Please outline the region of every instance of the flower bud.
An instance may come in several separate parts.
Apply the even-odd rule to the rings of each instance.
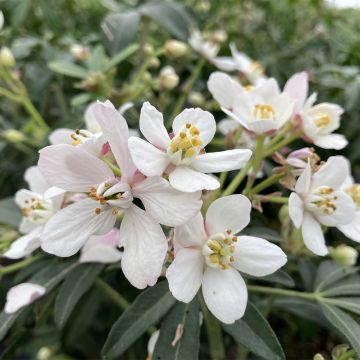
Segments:
[[[5,139],[6,140],[11,143],[21,143],[25,141],[26,139],[25,135],[21,132],[15,129],[8,129],[4,131],[3,132],[3,136]]]
[[[210,39],[212,41],[219,44],[223,43],[227,40],[228,36],[226,32],[223,30],[216,30],[211,34]]]
[[[196,106],[201,106],[204,104],[205,100],[204,96],[199,92],[195,91],[194,91],[189,94],[188,99],[191,105]]]
[[[289,212],[288,205],[283,205],[280,209],[278,216],[281,223],[284,223],[289,217]]]
[[[196,6],[197,10],[200,12],[206,13],[207,12],[210,10],[211,6],[210,2],[206,0],[201,0],[203,1],[199,1]]]
[[[5,67],[10,68],[14,66],[15,64],[15,59],[10,49],[9,48],[4,46],[0,50],[0,64]]]
[[[90,55],[90,51],[89,48],[83,46],[78,44],[75,44],[70,47],[70,51],[72,55],[75,59],[80,61],[84,61],[88,59]]]
[[[170,40],[166,41],[165,46],[165,53],[169,58],[173,59],[177,59],[182,57],[186,54],[188,49],[186,44],[183,42],[176,40],[171,39],[173,40]]]
[[[41,347],[38,351],[36,356],[37,360],[50,360],[52,358],[53,354],[52,350],[50,348],[46,347]]]
[[[314,355],[313,360],[325,360],[325,359],[322,354],[318,353]]]
[[[153,57],[149,60],[148,67],[150,69],[157,69],[160,65],[160,61],[157,57]]]
[[[152,45],[147,43],[146,43],[143,48],[144,54],[149,55],[153,54],[154,53],[154,49]]]
[[[358,252],[353,248],[349,246],[343,244],[334,248],[330,248],[330,255],[339,265],[348,266],[353,266],[356,264],[358,256]]]
[[[159,78],[159,85],[161,90],[171,90],[177,86],[179,82],[179,78],[174,69],[170,66],[166,66],[161,70]]]
[[[338,345],[337,345],[332,349],[331,354],[333,360],[337,360],[344,357],[342,356],[346,355],[344,354],[348,355],[348,352],[352,350],[351,349],[348,344],[340,344]],[[346,359],[349,360],[355,360],[355,357],[351,356],[346,356]]]
[[[104,79],[103,74],[99,72],[95,71],[94,72],[90,72],[86,78],[82,83],[82,86],[84,90],[89,91],[94,91],[100,86]]]

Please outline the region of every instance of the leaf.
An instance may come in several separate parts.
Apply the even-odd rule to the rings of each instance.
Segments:
[[[81,105],[90,101],[93,99],[93,94],[89,93],[83,93],[75,96],[71,99],[71,105],[75,107]]]
[[[151,326],[155,323],[173,306],[176,301],[172,296],[168,289],[168,285],[166,281],[163,281],[152,287],[146,290],[139,295],[132,304],[120,317],[112,327],[102,351],[103,359],[113,359],[119,356]]]
[[[69,261],[63,261],[59,263],[52,263],[48,266],[44,268],[30,279],[29,282],[41,285],[46,288],[46,293],[48,293],[58,284],[64,279],[67,274],[75,268],[78,264],[71,260]],[[3,310],[0,314],[0,341],[1,341],[15,322],[19,316],[25,309],[24,308],[13,314],[6,314]]]
[[[20,210],[15,203],[13,197],[9,197],[4,199],[0,200],[0,223],[12,225],[17,227],[19,224],[21,220],[22,215]]]
[[[349,342],[351,346],[356,352],[359,357],[360,355],[360,336],[359,338],[360,330],[360,325],[350,316],[335,306],[329,305],[325,303],[321,303],[321,307],[323,312],[325,316],[328,320]]]
[[[111,69],[129,57],[133,54],[139,49],[139,45],[137,44],[131,44],[111,58],[110,62],[107,65],[104,70],[105,71],[107,71]]]
[[[299,264],[299,272],[301,276],[304,286],[305,290],[309,292],[312,292],[314,288],[314,283],[316,275],[316,267],[313,262],[309,259],[305,258],[307,259],[300,259]]]
[[[115,54],[122,50],[127,46],[134,42],[136,37],[139,25],[140,19],[140,14],[136,11],[127,11],[129,12],[115,13],[111,14],[105,17],[105,18],[101,24],[101,26],[104,36],[104,44],[107,49],[111,54]]]
[[[74,269],[66,278],[60,289],[56,299],[54,314],[55,323],[57,324],[59,328],[63,328],[76,305],[85,292],[87,292],[93,284],[104,267],[103,265],[95,264],[84,264]]]
[[[139,10],[142,14],[149,17],[159,25],[163,27],[173,36],[180,39],[186,41],[189,36],[189,29],[196,27],[196,24],[194,19],[189,13],[186,9],[185,6],[177,2],[168,0],[169,1],[159,1],[149,2],[140,7]]]
[[[360,297],[340,297],[336,298],[331,298],[327,299],[327,298],[320,300],[323,302],[337,306],[344,309],[352,312],[358,315],[360,315]]]
[[[55,61],[48,63],[48,67],[53,71],[57,73],[71,77],[82,79],[86,78],[87,74],[88,73],[86,69],[80,66],[70,62],[64,61]]]
[[[242,235],[246,235],[258,237],[265,239],[269,241],[279,243],[281,240],[281,235],[276,231],[266,227],[258,226],[256,227],[249,227],[243,230],[241,234]]]
[[[342,280],[339,284],[335,284],[335,286],[327,288],[326,290],[322,291],[322,295],[326,297],[330,297],[346,295],[360,295],[360,277],[356,275],[355,275],[353,276],[352,276],[347,279]]]
[[[285,355],[279,342],[275,334],[267,321],[255,306],[250,302],[248,302],[247,308],[243,318],[230,325],[222,324],[224,330],[228,333],[239,343],[247,348],[255,354],[265,359],[272,359],[276,360],[285,359]]]
[[[275,273],[262,277],[255,278],[259,281],[271,282],[276,283],[283,285],[287,287],[294,287],[295,283],[291,276],[284,271],[280,269],[275,272]]]
[[[161,326],[158,340],[157,340],[152,358],[158,360],[180,360],[184,359],[191,360],[197,360],[200,346],[200,334],[199,311],[196,298],[188,304],[178,302],[165,318]],[[176,343],[175,345],[172,344],[176,336],[176,333],[179,325],[182,326],[183,333],[180,339]]]
[[[28,16],[29,10],[30,12],[32,0],[19,0],[11,12],[11,24],[13,28],[16,28],[20,26],[25,20]]]
[[[103,71],[106,66],[108,60],[104,50],[103,46],[99,45],[100,46],[97,46],[92,50],[90,58],[86,60],[86,65],[89,70],[96,71]]]

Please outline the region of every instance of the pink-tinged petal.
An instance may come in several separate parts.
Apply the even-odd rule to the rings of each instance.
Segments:
[[[25,181],[29,184],[29,189],[34,192],[41,194],[45,193],[49,188],[50,187],[48,183],[46,181],[40,170],[37,166],[30,166],[25,172],[24,177]]]
[[[41,246],[44,251],[57,256],[64,257],[72,256],[80,250],[89,238],[90,236],[103,234],[109,232],[115,223],[116,217],[111,212],[111,208],[104,210],[105,208],[97,215],[94,210],[99,207],[99,203],[90,199],[86,199],[75,203],[61,210],[57,213],[47,222],[41,235]]]
[[[7,294],[6,299],[6,303],[4,309],[5,313],[10,314],[15,313],[22,308],[29,305],[44,295],[46,291],[44,287],[37,284],[29,283],[22,283],[15,286],[10,289]]]
[[[169,284],[169,288],[173,296],[178,300],[187,303],[193,299],[198,291],[202,283],[204,267],[204,257],[199,249],[184,248],[177,252],[174,260],[167,270],[166,274]]]
[[[161,273],[168,247],[167,240],[160,225],[156,222],[141,209],[134,205],[126,212],[120,228],[120,236],[124,247],[124,251],[122,261],[122,269],[126,277],[133,286],[142,289],[148,286],[153,286],[156,282]]]
[[[81,263],[101,263],[105,264],[116,263],[120,261],[122,257],[122,252],[113,247],[109,246],[108,244],[99,243],[83,249],[80,256],[79,261]]]
[[[54,130],[49,136],[49,142],[51,145],[66,144],[71,145],[73,140],[72,140],[71,136],[74,132],[73,130],[65,128],[61,128]]]
[[[288,94],[295,102],[295,106],[294,110],[296,113],[300,112],[304,105],[308,94],[308,77],[309,79],[308,72],[304,71],[295,74],[290,77],[286,83],[284,87],[284,92]]]
[[[305,211],[301,230],[304,242],[306,247],[315,254],[320,256],[324,256],[328,254],[328,250],[326,246],[325,241],[324,235],[322,231],[321,226],[317,220],[308,212]]]
[[[299,194],[305,194],[309,192],[311,183],[311,166],[309,160],[304,170],[300,176],[299,177],[295,185],[295,191]]]
[[[204,222],[203,217],[200,212],[192,218],[185,224],[181,226],[175,227],[174,232],[174,242],[175,252],[178,249],[190,247],[195,247],[199,248],[205,243],[208,237],[205,231]]]
[[[216,200],[209,206],[206,216],[206,221],[205,221],[207,233],[210,235],[223,232],[229,229],[235,234],[242,230],[248,225],[250,221],[251,203],[248,198],[242,195],[232,195],[223,197]]]
[[[154,219],[161,224],[169,226],[178,226],[183,224],[198,213],[202,205],[202,201],[200,200],[201,192],[186,193],[176,190],[162,177],[153,177],[145,179],[144,181],[138,183],[133,186],[133,196],[141,199],[147,213]]]
[[[19,259],[29,255],[40,246],[40,234],[43,227],[37,227],[29,233],[25,235],[20,237],[13,242],[10,247],[3,255],[5,258],[14,259]]]
[[[358,211],[355,216],[351,223],[350,223],[346,225],[338,225],[337,227],[345,236],[354,241],[359,242],[360,242],[360,211]]]
[[[234,170],[237,170],[244,166],[250,158],[252,154],[252,151],[247,149],[233,149],[235,150],[230,150],[218,152],[201,154],[195,157],[190,166],[195,170],[205,173],[215,173]]]
[[[346,179],[350,174],[349,164],[346,158],[342,156],[333,156],[329,157],[325,164],[313,175],[312,179],[311,188],[315,189],[321,186],[328,186],[337,189],[343,184]]]
[[[169,164],[170,163],[167,154],[144,140],[136,137],[131,137],[128,141],[129,149],[133,160],[136,166],[144,175],[149,176],[161,176]]]
[[[287,260],[286,255],[279,246],[275,245],[268,241],[261,238],[249,236],[239,236],[235,246],[234,260],[233,266],[240,271],[255,276],[265,276],[273,273],[286,264]]]
[[[300,197],[295,193],[291,193],[288,203],[289,207],[289,215],[296,228],[300,228],[301,225],[303,220],[304,208],[304,204]]]
[[[101,128],[96,118],[96,114],[94,112],[95,107],[96,109],[97,102],[93,102],[88,105],[88,106],[85,111],[84,115],[85,125],[86,125],[86,129],[93,133],[93,134],[101,132]]]
[[[314,144],[319,147],[326,149],[331,149],[340,150],[346,147],[348,144],[346,137],[340,134],[327,134],[329,135],[318,136],[313,139]]]
[[[142,107],[141,110],[139,123],[140,131],[149,142],[158,148],[166,150],[170,142],[170,138],[164,125],[163,115],[153,106],[149,102],[145,102]]]
[[[206,189],[207,190],[213,190],[219,188],[220,184],[218,180],[214,176],[207,175],[184,166],[178,166],[170,173],[169,178],[170,184],[176,189],[180,191],[187,192],[194,192]]]
[[[272,120],[265,120],[267,121],[261,120],[256,120],[249,122],[247,125],[247,129],[258,134],[263,134],[273,130],[277,130],[279,128],[279,124],[276,122]]]
[[[131,179],[134,174],[136,169],[131,159],[128,147],[129,132],[127,123],[125,119],[113,106],[109,100],[104,103],[97,103],[94,107],[93,112],[96,117],[96,119],[100,125],[105,137],[108,141],[115,158],[122,172],[122,176],[124,181]]]
[[[43,196],[44,196],[44,199],[50,199],[58,197],[64,194],[66,191],[60,188],[53,186],[46,191],[45,192]]]
[[[49,184],[63,189],[68,191],[79,192],[88,192],[91,187],[109,179],[114,177],[110,168],[101,160],[85,151],[69,145],[53,145],[46,147],[39,151],[40,155],[38,165],[40,170]]]
[[[204,274],[202,285],[202,290],[205,302],[208,308],[214,316],[222,322],[228,324],[233,323],[244,315],[246,309],[248,296],[246,286],[244,281],[240,274],[235,269],[231,268],[224,270],[208,267]]]
[[[183,110],[180,114],[175,117],[173,124],[173,130],[176,135],[184,128],[184,126],[188,123],[198,128],[200,133],[200,137],[204,147],[211,141],[215,134],[216,130],[216,123],[214,118],[212,114],[199,108],[192,108]]]
[[[224,73],[220,72],[215,72],[210,75],[207,85],[210,92],[216,101],[223,107],[227,109],[232,109],[236,101],[237,96],[245,91],[241,85],[228,75]]]

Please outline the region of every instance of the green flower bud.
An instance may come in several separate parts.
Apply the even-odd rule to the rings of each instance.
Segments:
[[[10,68],[14,66],[16,62],[14,57],[13,54],[9,48],[4,46],[0,50],[0,64],[5,67]]]
[[[172,59],[177,59],[182,57],[186,54],[188,49],[187,45],[183,42],[176,40],[171,39],[173,40],[170,40],[166,41],[165,46],[165,55]]]
[[[330,255],[339,265],[346,266],[353,266],[357,263],[358,254],[357,250],[349,246],[343,244],[333,248],[334,247],[329,248]]]
[[[3,137],[10,143],[21,143],[25,141],[26,139],[25,135],[21,132],[15,129],[8,129],[3,132]]]
[[[196,106],[201,106],[204,104],[205,100],[204,95],[203,97],[202,93],[195,91],[194,91],[189,94],[188,99],[191,105]]]
[[[159,78],[159,85],[161,90],[171,90],[177,86],[179,82],[179,78],[174,69],[170,66],[166,66],[161,70]]]

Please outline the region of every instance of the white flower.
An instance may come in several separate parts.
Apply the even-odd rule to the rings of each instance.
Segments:
[[[214,62],[214,60],[219,51],[219,45],[216,43],[212,41],[206,41],[203,37],[199,30],[193,30],[188,40],[191,47],[197,52],[211,62]]]
[[[185,192],[192,192],[204,189],[211,190],[218,188],[219,184],[217,179],[207,173],[235,170],[241,168],[251,157],[251,151],[239,149],[212,153],[203,153],[202,149],[212,140],[216,130],[216,122],[211,114],[198,108],[186,109],[175,118],[173,124],[173,138],[171,139],[165,128],[162,114],[146,101],[141,109],[140,120],[140,129],[143,135],[150,142],[134,137],[129,138],[129,147],[131,155],[135,164],[142,173],[147,176],[161,176],[166,170],[169,174],[169,181],[174,188]]]
[[[319,147],[327,149],[334,149],[338,150],[344,148],[348,143],[345,137],[340,134],[333,134],[331,133],[340,127],[340,118],[344,110],[339,105],[330,103],[322,103],[314,105],[317,97],[316,92],[307,98],[308,94],[308,74],[305,72],[295,73],[285,84],[284,90],[290,97],[296,101],[295,109],[294,110],[296,115],[300,116],[303,131],[306,138]]]
[[[253,60],[248,56],[244,53],[238,51],[235,44],[233,42],[230,46],[231,53],[232,57],[215,57],[214,63],[220,70],[227,71],[232,71],[236,70],[244,74],[251,84],[256,85],[266,80],[266,76],[264,74],[264,70],[262,66],[259,62]]]
[[[60,209],[63,197],[60,193],[57,197],[48,198],[44,195],[50,187],[47,183],[37,167],[34,166],[27,169],[24,178],[28,182],[30,190],[24,189],[19,190],[15,195],[15,201],[22,211],[23,217],[19,229],[21,233],[25,234],[13,242],[8,250],[2,256],[13,259],[18,259],[26,256],[30,254],[40,246],[40,235],[43,228],[47,221]]]
[[[349,224],[355,216],[355,206],[350,196],[341,190],[341,186],[348,175],[348,167],[346,159],[341,156],[334,156],[329,158],[325,164],[316,172],[312,174],[310,163],[308,163],[305,169],[297,181],[295,187],[295,192],[292,192],[289,198],[289,214],[295,226],[301,229],[304,242],[307,248],[316,254],[322,256],[328,253],[323,233],[321,228],[321,224],[328,226],[336,226]]]
[[[208,88],[216,101],[220,104],[223,111],[229,116],[237,121],[245,128],[250,131],[261,134],[280,129],[290,118],[292,114],[294,103],[286,93],[281,93],[278,85],[275,79],[269,79],[252,88],[247,90],[225,73],[215,72],[210,75],[208,82]]]
[[[17,311],[26,306],[29,305],[44,295],[46,291],[44,287],[36,284],[30,283],[22,283],[11,288],[8,292],[6,297],[6,301],[4,309],[5,313],[10,314],[16,313]]]
[[[208,209],[205,220],[200,213],[183,226],[176,227],[174,236],[175,258],[166,273],[170,290],[175,298],[184,302],[191,302],[201,286],[205,302],[210,311],[221,321],[225,323],[232,323],[243,316],[247,302],[247,291],[245,283],[239,271],[255,276],[263,276],[273,273],[286,263],[287,257],[279,247],[263,239],[250,236],[235,236],[250,222],[251,203],[244,195],[232,195],[220,198],[213,202]]]
[[[72,256],[83,246],[91,235],[100,235],[109,232],[113,227],[118,216],[124,215],[120,226],[119,245],[124,247],[122,262],[122,268],[125,275],[134,286],[141,288],[154,284],[160,274],[167,249],[167,241],[159,223],[170,226],[182,224],[197,213],[201,206],[200,193],[185,194],[173,189],[167,181],[161,177],[145,178],[138,172],[131,159],[128,149],[128,129],[126,121],[117,111],[109,101],[102,103],[98,103],[94,109],[95,116],[102,128],[105,139],[108,141],[117,166],[121,169],[121,177],[115,175],[108,165],[97,157],[78,146],[74,147],[64,144],[49,146],[40,151],[39,167],[49,183],[69,191],[87,193],[87,197],[65,208],[55,215],[46,225],[41,237],[43,250],[58,256]],[[140,198],[145,208],[146,212],[133,203],[134,198]]]
[[[4,23],[4,16],[2,11],[0,9],[0,31],[2,30]]]

